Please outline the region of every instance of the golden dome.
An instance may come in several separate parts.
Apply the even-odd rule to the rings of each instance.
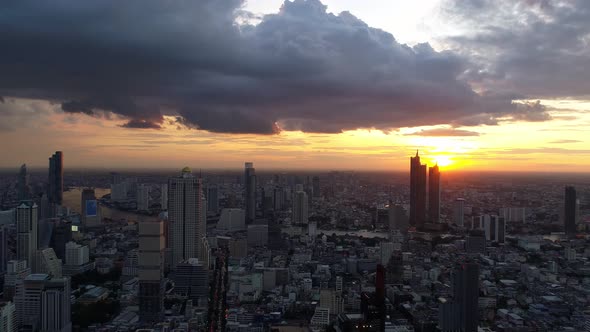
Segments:
[[[190,173],[192,172],[190,168],[189,167],[185,167],[182,169],[182,173]]]

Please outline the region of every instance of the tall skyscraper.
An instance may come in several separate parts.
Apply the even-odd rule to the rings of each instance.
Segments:
[[[169,245],[172,249],[172,265],[176,266],[179,262],[198,257],[199,244],[204,234],[203,220],[206,220],[203,215],[205,210],[203,206],[204,199],[202,192],[202,183],[200,178],[197,178],[192,175],[190,168],[185,167],[179,177],[169,178],[168,189],[168,195],[169,199],[168,210],[168,220],[171,227],[172,233],[169,239]]]
[[[315,198],[319,198],[321,195],[320,183],[320,179],[318,176],[314,176],[312,179],[313,197]]]
[[[442,331],[455,331],[476,332],[478,329],[479,315],[478,311],[479,287],[479,267],[477,263],[469,262],[460,264],[452,270],[453,299],[441,303],[439,313],[439,326]]]
[[[426,170],[427,166],[422,164],[417,150],[415,157],[410,157],[410,218],[409,216],[410,225],[418,227],[422,226],[426,219],[426,180],[427,174]]]
[[[577,228],[576,222],[577,206],[577,198],[576,189],[571,186],[565,186],[564,219],[565,232],[569,235],[572,235],[576,234]]]
[[[208,271],[201,261],[195,258],[191,258],[178,264],[176,273],[175,274],[175,293],[187,296],[190,299],[196,304],[200,301],[202,303],[206,303],[209,289],[208,275]]]
[[[29,177],[27,172],[27,168],[26,164],[22,164],[20,168],[18,177],[17,188],[17,196],[18,200],[26,200],[30,199],[30,194]]]
[[[402,205],[395,204],[391,201],[389,202],[388,215],[389,227],[390,233],[394,231],[407,231],[408,227],[408,217],[406,211]]]
[[[16,309],[14,303],[10,302],[0,302],[0,331],[5,332],[17,332]]]
[[[456,225],[460,227],[464,226],[464,211],[465,200],[462,198],[457,198],[454,203],[453,208],[453,220],[452,222]]]
[[[167,210],[168,208],[168,185],[166,184],[162,184],[160,187],[160,199],[161,209],[163,210]]]
[[[244,177],[245,197],[246,222],[251,223],[255,220],[256,216],[256,180],[255,169],[252,162],[245,162],[245,173]]]
[[[164,237],[164,224],[160,221],[155,222],[139,222],[139,308],[140,316],[142,321],[159,321],[163,313],[163,300],[164,288],[163,279],[164,257],[165,242]]]
[[[294,224],[307,224],[309,220],[308,221],[309,213],[308,198],[307,194],[303,191],[297,191],[294,195],[293,201],[292,222]]]
[[[219,211],[219,202],[218,187],[214,185],[209,185],[207,188],[207,193],[206,197],[207,201],[207,211],[213,213],[217,214]]]
[[[22,201],[16,211],[17,245],[17,256],[18,260],[26,260],[28,266],[32,266],[33,262],[38,246],[38,206],[32,201]]]
[[[48,193],[49,203],[53,206],[58,205],[62,205],[63,197],[63,153],[60,151],[56,151],[49,159],[49,165],[48,188]]]
[[[429,218],[431,222],[436,223],[440,222],[440,201],[441,187],[440,180],[441,172],[440,174],[438,163],[434,166],[429,168],[428,187],[428,204]]]

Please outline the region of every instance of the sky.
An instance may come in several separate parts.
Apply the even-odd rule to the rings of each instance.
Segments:
[[[85,2],[62,0],[45,3],[27,0],[0,3],[0,133],[0,167],[45,167],[52,151],[63,150],[65,167],[106,168],[240,168],[246,160],[263,169],[406,170],[417,148],[428,164],[438,163],[448,170],[588,172],[590,161],[590,8],[590,1],[582,0],[291,0],[227,0],[175,1],[146,0]]]

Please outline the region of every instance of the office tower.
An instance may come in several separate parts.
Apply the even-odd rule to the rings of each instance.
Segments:
[[[209,185],[207,188],[207,193],[206,197],[207,201],[207,211],[216,214],[219,212],[219,202],[218,187],[213,185]]]
[[[314,314],[311,319],[310,324],[311,327],[319,330],[323,330],[330,322],[330,309],[328,308],[324,308],[318,305],[315,309]]]
[[[307,194],[303,191],[298,191],[294,194],[293,203],[292,220],[292,224],[308,224],[308,216],[309,212],[308,205],[308,199]]]
[[[262,202],[262,207],[261,209],[264,217],[269,217],[272,213],[274,210],[274,188],[272,185],[268,185],[263,187],[262,193],[262,197],[261,204]]]
[[[0,332],[17,332],[16,309],[14,303],[10,302],[0,302]]]
[[[139,307],[140,317],[142,321],[159,321],[163,313],[163,306],[164,286],[163,279],[164,257],[165,242],[164,237],[164,224],[160,221],[155,222],[139,222]]]
[[[283,250],[283,243],[281,227],[277,219],[278,218],[270,218],[268,224],[268,248],[271,250]]]
[[[466,251],[469,253],[479,253],[484,254],[486,247],[486,238],[484,230],[475,229],[470,231],[467,237],[466,242]]]
[[[466,331],[477,331],[479,319],[478,310],[479,288],[479,267],[477,263],[470,262],[461,264],[454,269],[452,277],[453,291],[453,310],[456,322],[459,325],[453,330]]]
[[[30,274],[31,270],[27,265],[26,261],[11,260],[7,263],[7,267],[4,281],[3,298],[6,301],[12,301],[16,293],[17,287],[26,276]]]
[[[408,217],[405,210],[402,205],[396,204],[389,202],[388,215],[389,227],[390,233],[394,231],[406,231],[408,228]]]
[[[82,190],[81,199],[81,224],[84,229],[90,227],[95,227],[100,225],[100,220],[98,208],[98,203],[95,194],[95,190],[90,188],[86,188]]]
[[[81,245],[74,242],[69,242],[66,244],[65,255],[65,263],[62,268],[63,274],[65,276],[71,276],[83,273],[90,270],[94,269],[94,263],[89,261],[89,247],[85,245]]]
[[[63,153],[60,151],[56,151],[49,159],[49,165],[48,188],[48,195],[49,203],[53,206],[57,205],[61,206],[63,198]]]
[[[138,249],[133,249],[128,251],[123,264],[122,275],[129,278],[125,279],[130,279],[138,276],[139,270],[139,253]]]
[[[137,204],[137,210],[142,211],[148,211],[150,206],[149,204],[150,190],[149,186],[141,184],[137,186],[136,198]]]
[[[255,224],[251,225],[248,225],[247,232],[248,246],[251,247],[264,246],[268,245],[268,237],[269,229],[267,224]]]
[[[46,274],[31,274],[24,279],[22,286],[18,289],[15,301],[17,312],[17,319],[21,328],[35,331],[50,332],[67,332],[71,331],[71,326],[70,315],[71,317],[70,285],[69,278],[51,278]]]
[[[440,178],[441,174],[440,173],[438,163],[434,166],[429,168],[428,187],[428,202],[429,220],[434,223],[438,223],[440,220],[440,201],[441,189]]]
[[[207,268],[196,258],[192,258],[182,262],[177,265],[174,281],[175,281],[175,286],[174,290],[177,294],[186,296],[196,304],[198,304],[200,299],[201,303],[206,303],[209,291],[208,272]]]
[[[566,186],[565,189],[564,219],[564,227],[566,234],[571,235],[576,234],[577,230],[576,214],[577,206],[577,198],[576,189],[571,186]]]
[[[127,183],[125,182],[121,182],[119,183],[111,184],[111,200],[115,202],[122,202],[127,200]]]
[[[0,225],[0,275],[3,275],[6,271],[6,266],[8,262],[9,257],[8,256],[8,228],[4,225]]]
[[[17,245],[17,259],[27,261],[28,266],[32,266],[34,257],[38,246],[38,216],[37,205],[32,201],[22,201],[16,211]]]
[[[504,218],[494,215],[485,215],[480,218],[483,222],[483,227],[487,241],[491,241],[500,243],[504,243],[505,241],[506,227],[506,223]]]
[[[204,227],[203,222],[205,220],[203,203],[201,179],[193,176],[189,167],[185,167],[179,177],[169,178],[168,189],[168,195],[169,199],[168,210],[168,220],[172,229],[172,233],[169,237],[169,244],[172,249],[172,266],[176,266],[176,264],[187,259],[199,257],[200,241],[202,237],[206,235],[203,231]]]
[[[53,223],[52,227],[53,231],[51,232],[50,247],[54,249],[55,253],[60,260],[65,260],[66,244],[72,240],[72,223],[66,219],[57,218],[49,222]]]
[[[320,198],[321,194],[320,187],[320,179],[318,176],[314,176],[312,179],[313,198]]]
[[[245,219],[245,212],[243,209],[231,208],[222,209],[220,218],[217,224],[217,228],[220,230],[225,230],[230,232],[241,231],[246,230]]]
[[[336,279],[336,284],[335,286],[336,292],[341,293],[343,290],[343,278],[341,276],[337,276]]]
[[[410,157],[410,211],[409,222],[411,226],[419,227],[424,224],[426,217],[426,176],[427,178],[426,169],[426,165],[421,164],[418,152],[417,150],[415,157]]]
[[[457,198],[454,203],[453,208],[453,223],[459,227],[463,227],[464,225],[464,210],[465,200],[462,198]]]
[[[163,210],[167,210],[168,208],[168,185],[166,184],[162,184],[160,187],[160,201],[161,209]]]
[[[252,162],[245,162],[245,173],[244,177],[245,191],[245,198],[246,222],[251,223],[255,220],[256,214],[256,180],[255,169]]]
[[[19,201],[23,200],[27,200],[31,198],[30,195],[29,177],[27,173],[27,168],[26,164],[22,164],[20,168],[18,177],[17,186],[17,197]]]
[[[505,218],[506,222],[524,222],[526,219],[526,209],[523,207],[509,207],[505,208],[500,208],[499,213],[500,216]]]
[[[53,278],[62,278],[62,260],[57,257],[53,248],[45,248],[36,251],[33,267],[32,269],[33,273],[42,274],[46,274]]]

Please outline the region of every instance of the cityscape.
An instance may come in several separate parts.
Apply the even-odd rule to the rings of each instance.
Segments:
[[[0,332],[590,332],[590,0],[106,0],[4,1],[0,6]]]
[[[257,172],[254,162],[245,162],[243,171],[199,171],[184,167],[175,173],[76,171],[67,169],[67,154],[59,150],[49,157],[47,174],[29,172],[26,165],[1,175],[0,228],[3,289],[1,316],[3,331],[547,331],[588,330],[590,322],[586,290],[590,282],[588,231],[590,224],[590,182],[587,177],[565,175],[543,178],[533,175],[495,173],[486,177],[446,175],[443,167],[423,165],[419,151],[409,158],[409,173],[378,173],[349,171],[307,172]]]

